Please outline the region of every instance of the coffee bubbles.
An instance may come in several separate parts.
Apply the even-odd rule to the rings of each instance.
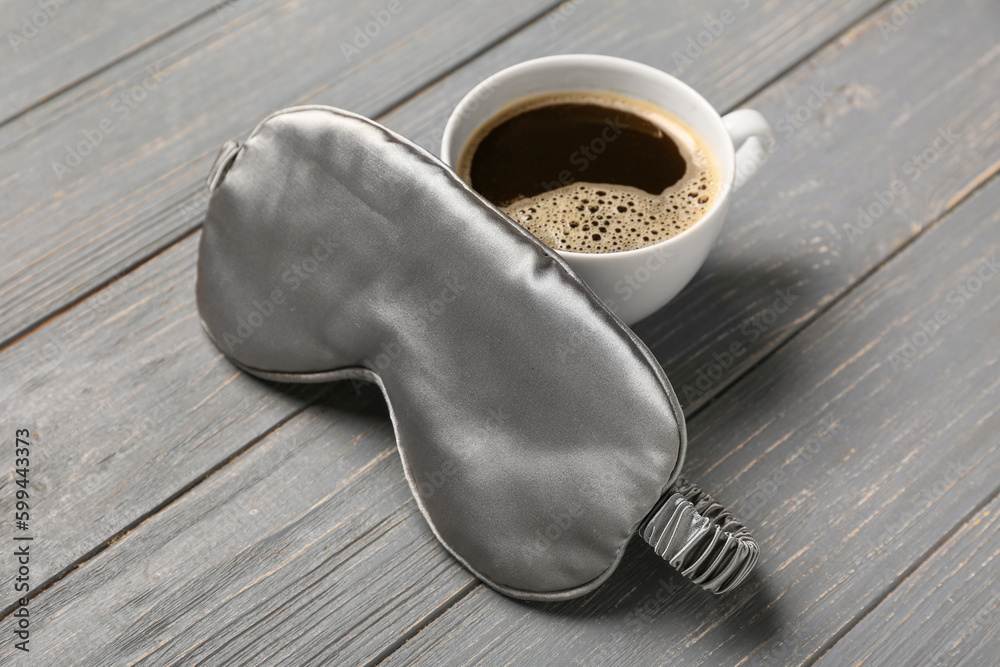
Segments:
[[[552,249],[586,253],[609,253],[635,249],[659,243],[690,228],[710,210],[717,199],[721,185],[718,170],[702,141],[678,119],[647,103],[608,93],[581,92],[552,94],[519,101],[496,115],[473,135],[459,162],[458,175]]]

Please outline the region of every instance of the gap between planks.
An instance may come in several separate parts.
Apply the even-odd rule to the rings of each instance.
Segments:
[[[728,390],[728,388],[747,375],[765,360],[825,313],[834,305],[839,302],[868,280],[879,270],[906,248],[923,236],[927,230],[939,224],[946,214],[976,191],[995,176],[999,164],[993,166],[993,173],[986,173],[985,177],[968,190],[948,203],[948,207],[929,225],[912,236],[897,249],[856,280],[843,292],[815,313],[812,317],[808,318],[802,327],[785,338],[777,342],[773,348],[765,353],[752,364],[746,368],[744,372],[727,385],[721,388],[717,396]],[[81,565],[116,540],[168,505],[179,496],[198,485],[223,466],[229,463],[253,446],[261,438],[256,438],[197,480],[183,489],[179,493],[145,515],[137,519],[98,548],[94,550],[81,560],[69,566],[52,581],[62,577],[68,572]],[[55,313],[42,320],[33,330],[74,306],[89,296],[99,291],[153,258],[166,249],[182,241],[197,230],[197,226],[162,249],[156,251],[85,295],[68,304]],[[819,50],[838,39],[847,32],[853,30],[857,23],[867,20],[868,16],[879,13],[888,2],[887,1],[857,21],[850,28],[827,40],[779,74],[760,86],[752,93],[745,98],[740,103],[757,94],[785,76],[796,67],[807,61]],[[427,84],[430,85],[442,79],[496,45],[501,43],[533,21],[538,19],[535,17],[490,45],[485,49],[470,56]],[[456,602],[477,586],[473,585],[460,595],[454,596],[441,607],[442,611]],[[277,424],[268,431],[268,434],[302,411],[299,410]],[[412,95],[391,106],[377,116],[383,115],[410,99]],[[700,412],[703,405],[696,405],[689,414],[692,417]],[[37,594],[52,584],[47,582],[44,588],[35,591]],[[432,622],[437,615],[433,615],[428,618],[428,623]],[[939,545],[928,552],[929,556]],[[24,337],[20,334],[15,340]],[[304,409],[313,402],[305,404]],[[388,653],[379,660],[388,657]],[[913,571],[909,570],[906,576]],[[947,540],[947,535],[942,542]],[[400,643],[405,642],[405,637]]]
[[[86,73],[44,94],[33,102],[3,119],[0,119],[0,129],[29,113],[48,102],[68,92],[113,67],[139,54],[161,41],[175,34],[200,21],[210,14],[217,12],[223,7],[229,4],[233,0],[224,0],[206,10],[196,14],[172,27],[167,29],[128,49]]]
[[[992,493],[979,504],[974,507],[953,526],[950,530],[943,534],[940,540],[927,549],[920,559],[916,561],[899,576],[894,583],[889,586],[883,594],[861,609],[858,615],[833,636],[818,650],[813,658],[804,663],[810,667],[819,661],[842,640],[846,637],[866,618],[879,608],[883,602],[889,598],[915,574],[920,568],[926,564],[940,551],[945,547],[981,512],[1000,497],[1000,486],[996,486]]]
[[[33,333],[51,321],[118,281],[200,230],[202,224],[198,224],[161,246],[154,248],[147,254],[104,281],[70,299],[34,322],[26,325],[0,342],[0,353]],[[419,95],[425,90],[441,81],[533,24],[562,4],[561,0],[548,4],[513,27],[507,32],[464,57],[427,80],[418,89],[403,93],[397,100],[391,101],[372,115],[374,119],[382,118]],[[203,12],[173,29],[167,30],[71,83],[61,87],[20,112],[0,122],[0,128],[29,112],[82,84],[110,68],[146,50],[157,43],[193,25],[231,0],[227,0],[208,12]]]
[[[773,355],[834,306],[870,279],[875,273],[944,219],[951,210],[987,184],[1000,169],[999,161],[971,186],[948,202],[947,207],[929,224],[861,276],[845,290],[806,319],[802,326],[777,342],[740,373],[734,376],[718,390],[711,400],[696,404],[684,417],[690,420]],[[201,476],[125,527],[47,580],[28,596],[32,599],[75,570],[197,486],[319,400],[324,392],[272,426]],[[26,337],[83,301],[113,284],[199,231],[202,225],[197,225],[110,278],[4,342],[0,344],[0,352]],[[520,23],[508,32],[467,56],[424,83],[422,87],[388,104],[373,116],[377,119],[404,105],[425,90],[446,78],[539,20],[562,3],[556,1]],[[850,25],[820,42],[802,56],[751,90],[730,107],[737,108],[778,82],[814,57],[817,53],[840,40],[893,5],[895,0],[884,0],[880,4],[863,14]],[[193,24],[217,8],[213,7],[178,26],[162,33],[80,78],[45,99],[51,99],[95,76],[110,67],[148,48],[157,42]],[[446,610],[482,584],[474,584],[448,600],[428,617],[427,623],[416,628],[396,646],[378,658],[378,662],[385,660],[401,645]],[[13,604],[0,610],[0,619],[6,618],[13,610]],[[1,127],[12,119],[0,122]]]

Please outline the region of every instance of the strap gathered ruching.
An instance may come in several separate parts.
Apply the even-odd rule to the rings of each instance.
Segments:
[[[653,548],[656,553],[691,581],[716,594],[726,593],[741,583],[755,566],[759,555],[759,546],[750,533],[730,512],[694,484],[680,476],[665,495],[665,500],[639,528],[640,534]]]

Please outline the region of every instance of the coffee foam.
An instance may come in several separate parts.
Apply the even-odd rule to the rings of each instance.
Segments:
[[[679,181],[657,195],[630,186],[579,181],[513,202],[500,209],[553,249],[586,253],[612,253],[645,247],[678,235],[699,221],[711,208],[718,197],[720,186],[716,165],[703,145],[684,124],[659,108],[644,102],[608,93],[585,92],[543,96],[514,105],[496,116],[476,133],[460,162],[459,174],[468,181],[471,159],[479,142],[495,127],[512,116],[537,107],[564,102],[594,104],[612,109],[622,109],[644,118],[663,129],[676,143],[687,164],[687,170]]]
[[[551,248],[576,252],[606,253],[637,249],[665,240],[682,232],[701,219],[713,203],[714,185],[708,176],[702,176],[694,182],[685,179],[683,189],[669,189],[660,195],[653,195],[629,186],[578,183],[514,203],[501,209]]]

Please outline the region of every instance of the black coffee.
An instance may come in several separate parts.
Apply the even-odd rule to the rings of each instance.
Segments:
[[[590,92],[549,95],[525,100],[499,113],[472,137],[460,161],[458,172],[472,187],[554,249],[596,253],[613,252],[647,246],[679,233],[701,218],[715,200],[719,178],[706,150],[685,126],[657,107],[616,95]]]

